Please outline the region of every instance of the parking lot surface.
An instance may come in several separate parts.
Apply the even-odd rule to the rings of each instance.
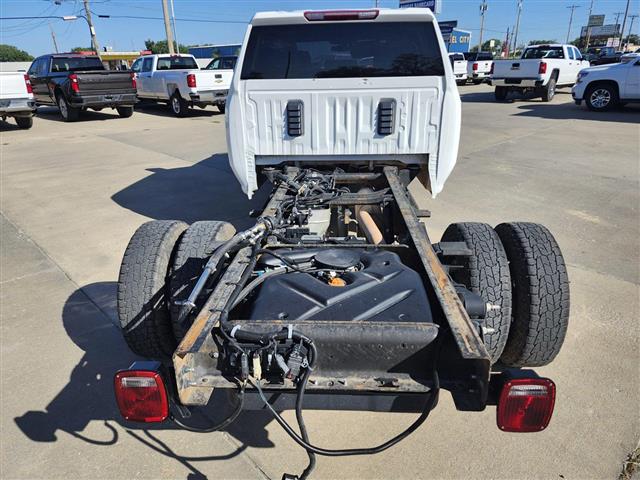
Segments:
[[[190,434],[168,426],[146,428],[120,420],[110,384],[115,371],[134,360],[116,328],[115,290],[121,256],[134,229],[149,219],[224,219],[240,227],[249,225],[248,211],[260,205],[261,195],[249,203],[241,192],[227,164],[223,116],[213,106],[178,120],[162,106],[138,109],[131,118],[122,119],[108,111],[87,113],[79,123],[62,123],[55,109],[41,109],[32,129],[25,132],[5,123],[1,127],[1,399],[1,478],[268,478],[279,479],[283,472],[300,473],[307,457],[265,412],[246,412],[224,433]],[[434,201],[418,188],[412,189],[420,204],[434,213],[427,225],[432,241],[437,241],[449,222],[480,221],[495,225],[503,221],[523,220],[544,223],[555,235],[567,260],[571,285],[571,318],[565,346],[554,363],[537,371],[555,380],[558,390],[555,414],[547,431],[534,434],[508,434],[497,431],[493,408],[479,414],[457,412],[446,392],[426,424],[405,441],[382,454],[368,457],[320,458],[314,478],[616,478],[627,455],[636,448],[640,434],[639,273],[640,263],[640,107],[598,114],[572,104],[569,92],[562,89],[550,104],[536,100],[495,103],[490,86],[462,86],[463,126],[459,162],[443,193]],[[307,411],[305,418],[314,444],[331,448],[370,446],[392,437],[412,422],[416,415],[400,414]]]

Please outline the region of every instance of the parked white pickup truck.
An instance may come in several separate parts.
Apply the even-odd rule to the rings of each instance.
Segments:
[[[495,88],[495,99],[501,101],[505,100],[510,91],[517,91],[521,93],[534,92],[546,102],[550,101],[554,96],[557,87],[567,87],[575,84],[579,70],[589,67],[589,62],[583,59],[579,50],[571,45],[551,44],[553,45],[531,45],[524,50],[520,59],[512,60],[494,61],[491,76],[491,83]]]
[[[23,72],[0,72],[0,116],[3,121],[8,117],[14,117],[19,128],[30,129],[33,123],[33,115],[36,109],[35,101],[29,76]]]
[[[572,95],[577,105],[581,105],[583,99],[590,110],[599,111],[608,110],[622,103],[633,102],[640,102],[640,54],[630,54],[624,63],[616,63],[592,67],[582,70],[578,75],[577,82],[572,90]]]
[[[464,54],[465,58],[467,61],[467,71],[468,77],[473,83],[477,85],[488,79],[493,65],[493,55],[489,52],[470,52]]]
[[[137,59],[132,66],[132,70],[136,73],[138,96],[141,100],[168,102],[173,113],[180,117],[187,115],[189,106],[198,106],[203,108],[209,105],[216,105],[220,112],[224,113],[227,94],[233,70],[200,70],[193,55],[178,55],[161,54],[157,55],[146,55]]]
[[[468,79],[467,66],[468,62],[467,61],[462,53],[449,53],[449,59],[451,63],[456,81],[457,85],[461,86],[466,84]]]

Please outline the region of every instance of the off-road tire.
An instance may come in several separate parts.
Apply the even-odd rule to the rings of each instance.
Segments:
[[[220,113],[224,114],[226,110],[226,103],[221,103],[217,105],[217,107]]]
[[[178,117],[184,117],[188,115],[189,111],[189,107],[188,102],[184,100],[181,96],[177,90],[169,99],[169,106],[174,115]]]
[[[485,302],[495,307],[487,311],[483,326],[487,329],[483,334],[483,339],[493,364],[499,359],[508,337],[511,320],[511,306],[512,300],[510,272],[506,253],[498,236],[492,227],[488,224],[467,222],[450,224],[442,236],[442,242],[465,242],[468,248],[474,253],[469,257],[459,257],[453,262],[464,268],[451,268],[451,276],[454,281],[463,285],[473,292],[481,296]]]
[[[555,74],[553,74],[546,86],[542,87],[541,93],[541,97],[543,102],[547,102],[551,101],[554,97],[556,92],[556,84],[557,80]]]
[[[17,126],[21,129],[30,129],[33,125],[33,117],[31,116],[25,116],[23,117],[15,117],[15,119]]]
[[[465,86],[467,82],[467,80],[456,80],[456,84],[459,86]]]
[[[73,122],[78,120],[81,110],[82,109],[70,106],[62,93],[59,93],[56,98],[62,119],[66,122]]]
[[[568,324],[570,304],[569,293],[569,282],[565,263],[558,244],[548,229],[541,225],[532,223],[504,223],[496,226],[496,231],[502,241],[510,263],[513,297],[513,317],[508,339],[500,360],[507,367],[534,367],[546,365],[556,357],[564,341]]]
[[[589,85],[585,92],[584,98],[588,109],[594,111],[607,111],[620,104],[619,97],[617,89],[611,83],[597,83],[592,85]]]
[[[474,85],[480,85],[485,80],[481,79],[474,79],[473,82]]]
[[[197,221],[190,226],[179,241],[173,263],[172,274],[170,280],[171,304],[170,309],[172,326],[174,335],[178,342],[184,337],[190,327],[197,309],[192,310],[192,315],[183,322],[179,317],[181,306],[174,302],[187,299],[203,269],[207,260],[214,250],[228,240],[232,238],[235,233],[235,228],[230,223],[219,221]],[[202,294],[199,308],[206,299]]]
[[[508,89],[506,87],[502,86],[496,86],[495,88],[494,95],[496,100],[499,101],[505,101],[507,98],[508,93]]]
[[[116,107],[116,109],[120,117],[124,118],[128,118],[132,116],[134,111],[134,107],[132,106],[124,106],[120,107]]]
[[[141,356],[157,359],[166,359],[171,357],[176,345],[172,331],[169,313],[167,279],[172,263],[177,242],[188,226],[184,222],[171,220],[148,222],[140,226],[131,239],[125,251],[119,275],[117,300],[118,314],[123,335],[130,349]]]

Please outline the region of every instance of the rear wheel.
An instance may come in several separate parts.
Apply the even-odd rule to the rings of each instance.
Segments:
[[[588,87],[585,96],[586,104],[589,109],[593,111],[605,111],[610,109],[619,104],[618,94],[617,89],[610,84],[597,84]]]
[[[482,83],[483,83],[483,79],[474,79],[473,82],[474,85],[478,85]]]
[[[60,112],[62,117],[65,122],[72,122],[78,120],[80,113],[81,109],[70,106],[67,101],[64,97],[64,95],[60,93],[57,97],[57,101]]]
[[[219,112],[224,114],[226,109],[226,103],[221,103],[217,105]]]
[[[209,257],[215,250],[227,240],[231,239],[235,233],[235,228],[230,223],[219,221],[199,221],[191,225],[180,240],[173,263],[172,273],[170,281],[171,301],[171,320],[174,334],[179,343],[189,329],[193,321],[193,316],[183,319],[179,318],[181,307],[176,301],[186,300],[191,292]],[[205,301],[206,295],[201,295],[201,302]]]
[[[29,116],[30,117],[15,117],[15,120],[18,127],[22,129],[29,129],[32,127],[33,123],[33,117]]]
[[[474,293],[478,294],[486,302],[492,306],[487,312],[484,322],[485,329],[483,335],[483,340],[494,364],[501,355],[508,337],[511,318],[511,281],[507,256],[498,236],[491,226],[483,223],[457,223],[449,226],[444,233],[442,238],[442,242],[465,242],[468,248],[472,250],[472,255],[468,257],[459,257],[460,268],[451,268],[451,277],[456,282],[462,284]]]
[[[556,357],[564,341],[569,320],[569,282],[565,263],[557,242],[549,231],[542,225],[531,223],[504,223],[499,225],[495,229],[507,253],[511,275],[513,298],[513,316],[507,343],[500,360],[505,366],[516,367],[533,367],[546,365]]]
[[[134,111],[134,107],[132,106],[120,106],[122,107],[117,107],[116,109],[120,117],[125,118],[131,117],[132,116]]]
[[[551,101],[554,97],[556,92],[556,79],[553,75],[547,84],[547,85],[542,88],[541,96],[543,101],[547,102]]]
[[[508,92],[507,88],[503,86],[497,86],[496,85],[494,94],[497,101],[502,101],[506,100]]]
[[[118,284],[118,313],[123,335],[131,350],[144,357],[160,359],[170,358],[175,347],[175,338],[173,337],[169,315],[167,279],[172,262],[176,243],[187,227],[183,221],[151,221],[140,226],[131,239],[126,249],[121,266]]]
[[[188,113],[188,104],[180,95],[177,91],[171,96],[169,103],[172,111],[177,117],[185,117]]]
[[[467,81],[468,80],[456,80],[456,84],[459,86],[463,86],[466,85]]]

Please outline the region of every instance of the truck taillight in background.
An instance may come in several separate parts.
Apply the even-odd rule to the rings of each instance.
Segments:
[[[474,62],[472,66],[473,71],[477,71],[478,69],[478,63],[476,63]]]
[[[33,92],[32,85],[28,74],[24,74],[24,79],[27,91],[27,93],[32,94]]]
[[[129,421],[142,422],[163,422],[169,415],[169,406],[168,397],[164,381],[160,373],[160,362],[135,362],[128,369],[117,372],[114,378],[114,390],[119,410],[123,418]]]
[[[546,62],[542,61],[541,61],[539,65],[539,69],[538,73],[541,74],[545,74],[547,70],[547,66]]]
[[[187,82],[187,86],[190,88],[196,88],[196,78],[195,74],[188,74],[186,78]]]
[[[136,74],[133,72],[130,73],[131,78],[132,88],[137,89],[137,85]]]
[[[304,12],[304,16],[307,21],[336,21],[359,20],[373,20],[379,16],[379,10],[374,9],[372,10],[358,10],[314,11],[308,11]]]
[[[76,74],[70,74],[68,77],[70,81],[70,85],[73,92],[78,93],[79,93],[79,86],[78,79]]]
[[[554,382],[545,378],[515,378],[505,382],[501,391],[497,407],[497,424],[500,429],[507,432],[536,432],[545,429],[548,425],[554,410],[556,388]]]

